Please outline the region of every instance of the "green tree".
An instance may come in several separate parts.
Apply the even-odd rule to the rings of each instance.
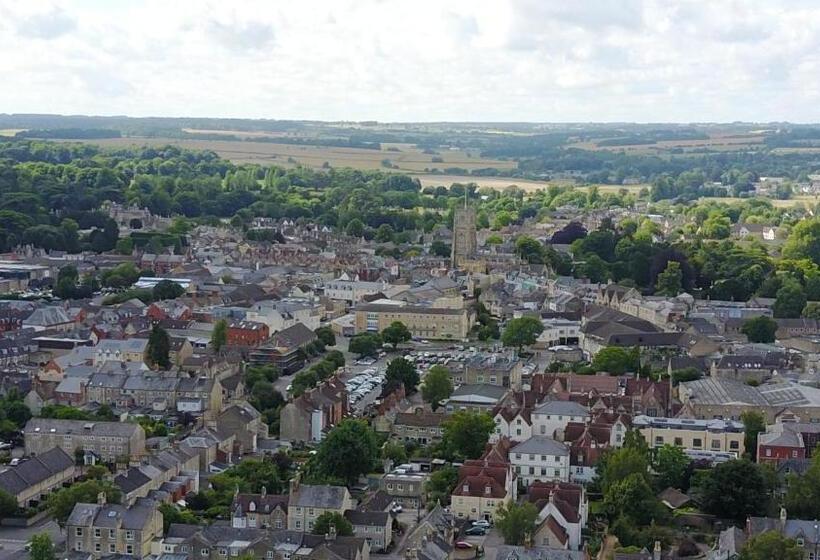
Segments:
[[[153,297],[156,301],[175,299],[183,295],[185,291],[178,283],[170,280],[161,280],[154,286],[152,291]]]
[[[443,432],[442,444],[444,448],[451,456],[462,459],[476,459],[482,455],[490,435],[495,430],[495,424],[492,417],[487,413],[468,410],[459,410],[445,419],[442,424]]]
[[[361,333],[351,337],[348,348],[351,353],[357,354],[361,357],[368,356],[375,356],[382,345],[382,337],[377,333]]]
[[[802,312],[806,305],[806,297],[802,287],[796,280],[790,279],[783,282],[782,286],[777,292],[773,310],[775,318],[795,318],[800,317]]]
[[[40,532],[32,535],[29,541],[29,560],[56,560],[55,551],[53,543],[49,534],[45,532]]]
[[[48,495],[46,502],[47,506],[54,517],[61,525],[65,524],[76,503],[97,503],[99,493],[105,493],[107,503],[116,504],[120,502],[121,494],[119,488],[107,481],[90,480],[73,484],[69,487],[58,490]]]
[[[652,464],[653,469],[657,476],[657,487],[661,490],[670,487],[684,491],[688,490],[688,470],[691,461],[681,448],[667,444],[659,448],[655,449]]]
[[[718,517],[735,519],[739,522],[744,521],[748,515],[765,515],[769,501],[769,484],[760,466],[745,459],[727,461],[717,465],[703,477],[699,481],[699,489],[703,510]]]
[[[800,220],[792,229],[790,234],[782,250],[782,254],[785,258],[798,260],[807,258],[820,265],[820,218]]]
[[[544,247],[539,241],[527,236],[521,236],[516,239],[515,252],[520,258],[531,264],[539,264],[543,263],[544,257]]]
[[[169,357],[170,349],[170,338],[167,332],[160,325],[155,325],[152,329],[149,338],[147,348],[147,357],[148,361],[152,366],[167,369],[171,366]]]
[[[597,467],[597,480],[598,484],[605,495],[614,484],[633,474],[639,474],[648,481],[648,466],[647,451],[632,445],[625,445],[621,448],[607,452],[601,459]]]
[[[816,454],[812,459],[809,467],[803,475],[792,474],[787,476],[787,489],[784,501],[785,507],[790,516],[800,519],[814,519],[820,517],[820,454]]]
[[[594,357],[591,364],[592,368],[596,371],[600,371],[609,373],[613,375],[621,375],[628,372],[637,372],[640,368],[640,357],[638,348],[627,348],[621,347],[609,346],[600,350]]]
[[[226,319],[219,319],[214,325],[211,338],[211,346],[214,351],[219,353],[227,344],[228,325]]]
[[[750,342],[759,343],[771,343],[775,342],[775,336],[778,326],[777,322],[766,316],[760,316],[746,320],[741,327],[741,332],[746,335]]]
[[[681,293],[682,289],[683,275],[680,263],[676,261],[668,261],[666,269],[658,275],[655,288],[656,294],[674,297]]]
[[[629,519],[637,525],[646,525],[661,514],[660,505],[644,475],[640,473],[633,473],[620,480],[615,481],[604,494],[603,508],[611,520],[622,518]]]
[[[430,368],[421,387],[421,391],[424,401],[430,404],[433,411],[437,410],[443,400],[449,398],[453,391],[453,386],[450,371],[444,366],[437,365]]]
[[[381,454],[382,459],[390,460],[395,465],[404,464],[407,460],[408,457],[406,448],[400,441],[388,440],[383,444]]]
[[[458,470],[450,464],[433,472],[429,477],[425,485],[425,489],[428,504],[440,503],[444,505],[448,504],[453,490],[458,480]]]
[[[345,231],[348,236],[355,237],[361,237],[364,235],[364,231],[365,227],[362,221],[357,218],[354,218],[348,222]]]
[[[379,455],[379,449],[375,434],[364,420],[345,419],[329,432],[320,445],[316,456],[316,463],[324,474],[343,480],[349,486],[353,486],[360,475],[368,473],[373,467]]]
[[[397,357],[389,362],[386,372],[386,385],[389,390],[393,390],[398,387],[398,384],[402,384],[408,394],[416,391],[420,378],[415,366],[405,358],[401,357]]]
[[[394,232],[393,228],[388,224],[381,224],[376,230],[375,237],[375,241],[383,243],[389,242],[393,240]]]
[[[314,524],[313,530],[313,534],[320,535],[328,535],[331,531],[331,527],[333,527],[337,536],[353,536],[353,526],[341,513],[328,511],[318,516]]]
[[[820,319],[820,303],[816,302],[808,302],[804,308],[802,313],[802,317],[806,318],[815,319]]]
[[[411,333],[405,324],[400,321],[394,321],[389,326],[382,330],[381,335],[383,341],[393,345],[394,350],[396,349],[399,343],[405,342],[411,340],[412,336]]]
[[[336,346],[336,341],[335,334],[330,326],[323,326],[318,328],[314,331],[317,336],[322,343],[326,346]]]
[[[430,254],[439,257],[445,258],[450,257],[451,253],[451,248],[446,244],[442,241],[436,240],[431,243],[430,250]]]
[[[535,343],[538,337],[544,329],[543,323],[535,317],[526,316],[519,318],[513,319],[508,322],[502,334],[501,339],[504,346],[511,347],[516,347],[520,353],[524,346],[529,346]]]
[[[756,535],[747,541],[743,547],[738,558],[740,560],[801,560],[803,557],[803,551],[797,544],[795,540],[784,536],[777,531],[771,530]]]
[[[757,442],[759,434],[766,431],[766,420],[761,412],[754,410],[746,411],[741,414],[741,419],[744,425],[745,433],[744,445],[746,454],[752,461],[756,461],[757,455]]]
[[[133,253],[134,247],[133,239],[129,237],[118,239],[115,247],[117,252],[122,255],[129,255]]]
[[[525,502],[519,505],[514,502],[507,502],[500,505],[496,510],[495,518],[497,527],[503,536],[505,544],[520,546],[525,544],[533,535],[538,514],[537,508],[530,502]]]
[[[4,490],[0,490],[0,519],[15,515],[18,511],[18,504],[16,498]]]

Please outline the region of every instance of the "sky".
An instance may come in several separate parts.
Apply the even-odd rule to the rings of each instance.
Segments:
[[[650,0],[216,0],[86,1],[0,0],[0,113],[47,113],[101,115],[222,117],[405,122],[444,121],[613,122],[820,122],[820,1]]]

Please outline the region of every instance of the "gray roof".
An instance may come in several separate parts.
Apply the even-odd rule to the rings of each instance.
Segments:
[[[533,410],[533,414],[572,416],[587,416],[589,413],[585,407],[574,401],[552,400],[554,401],[547,401],[538,406]]]
[[[348,493],[347,488],[338,486],[324,486],[300,485],[289,502],[289,506],[312,507],[331,509],[342,509],[345,497]]]
[[[144,432],[140,425],[122,422],[87,421],[77,420],[64,420],[40,418],[32,418],[27,423],[24,429],[24,434],[45,433],[70,434],[83,434],[125,437],[129,438],[139,432]]]
[[[74,459],[60,448],[54,448],[39,455],[23,461],[16,466],[11,467],[0,474],[0,489],[4,490],[14,496],[28,488],[42,482],[51,477],[68,470],[74,468]]]
[[[586,556],[584,551],[574,551],[543,547],[539,546],[528,548],[521,546],[503,545],[498,547],[496,556],[496,560],[584,560]]]
[[[386,511],[381,511],[373,510],[367,511],[347,510],[344,514],[345,518],[354,526],[386,526],[390,517],[390,513]]]
[[[65,525],[69,526],[102,527],[142,530],[151,518],[157,507],[155,502],[143,499],[139,500],[130,507],[114,504],[96,504],[76,503]]]
[[[455,389],[451,395],[450,400],[465,400],[475,396],[497,400],[502,399],[509,389],[500,386],[487,384],[464,384]]]
[[[63,308],[56,306],[50,306],[35,310],[23,323],[24,325],[39,326],[45,327],[67,323],[72,321]]]
[[[510,450],[511,453],[532,454],[558,455],[560,456],[569,455],[569,450],[564,444],[548,437],[542,436],[533,436],[525,441],[517,445]]]

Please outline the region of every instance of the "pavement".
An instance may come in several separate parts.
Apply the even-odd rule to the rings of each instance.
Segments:
[[[58,525],[54,520],[49,519],[43,521],[37,525],[28,528],[6,527],[4,526],[0,527],[0,560],[13,557],[16,553],[23,549],[30,539],[34,534],[45,533],[49,534],[57,550],[62,550],[65,541],[65,537]]]

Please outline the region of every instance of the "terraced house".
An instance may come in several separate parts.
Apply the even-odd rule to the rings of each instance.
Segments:
[[[129,507],[106,503],[104,494],[101,494],[96,504],[76,503],[66,523],[67,543],[66,548],[70,551],[89,553],[95,559],[111,554],[123,554],[140,558],[144,558],[151,554],[151,545],[153,540],[162,535],[163,525],[163,515],[159,512],[157,502],[149,499],[141,499]]]
[[[138,424],[114,422],[105,422],[32,418],[27,423],[23,430],[25,442],[25,454],[30,455],[40,455],[56,447],[60,448],[72,457],[77,450],[85,451],[87,461],[94,462],[98,460],[105,462],[113,462],[122,457],[138,460],[146,455],[145,442],[145,431]]]
[[[73,482],[77,475],[74,457],[60,448],[54,448],[34,457],[28,458],[0,473],[0,489],[6,492],[17,500],[18,505],[23,508],[37,505],[42,502],[49,493]]]

